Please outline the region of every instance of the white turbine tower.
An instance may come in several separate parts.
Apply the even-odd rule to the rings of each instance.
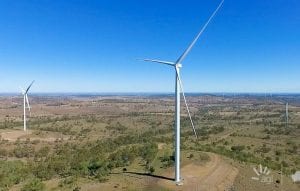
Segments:
[[[23,112],[24,127],[24,131],[26,131],[27,130],[26,125],[26,107],[29,111],[31,110],[28,98],[28,92],[30,88],[34,82],[33,80],[32,83],[28,86],[26,90],[22,89],[20,90],[22,90],[23,100],[23,110],[24,114]]]
[[[174,67],[175,71],[175,125],[175,181],[177,185],[181,185],[182,184],[180,174],[180,92],[179,88],[180,88],[182,93],[189,117],[194,133],[197,139],[197,136],[193,122],[190,113],[189,107],[188,107],[184,92],[183,87],[182,81],[180,75],[180,71],[179,71],[182,66],[181,64],[196,42],[201,35],[203,33],[207,26],[223,4],[224,0],[221,1],[221,2],[213,13],[209,18],[208,20],[201,29],[200,31],[188,47],[183,53],[175,62],[171,62],[152,59],[144,59],[144,61],[157,63],[164,64]]]

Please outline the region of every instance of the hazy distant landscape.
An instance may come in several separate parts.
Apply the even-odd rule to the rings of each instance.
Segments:
[[[300,169],[300,104],[300,96],[296,94],[279,95],[261,94],[189,94],[188,101],[199,138],[195,139],[185,109],[182,110],[182,149],[182,175],[186,184],[177,188],[173,182],[173,167],[174,163],[173,142],[174,98],[170,95],[162,94],[142,95],[86,95],[33,95],[30,100],[32,108],[28,123],[28,132],[23,132],[22,113],[22,97],[4,95],[0,96],[0,130],[1,134],[0,165],[0,190],[29,190],[31,186],[38,190],[193,190],[197,189],[202,190],[299,190],[299,185],[293,183],[290,175]],[[252,168],[260,165],[270,168],[273,181],[268,184],[252,179],[256,175]],[[289,102],[289,120],[288,127],[285,121],[285,103]]]

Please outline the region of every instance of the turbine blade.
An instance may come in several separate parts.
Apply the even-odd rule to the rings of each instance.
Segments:
[[[190,112],[186,99],[184,91],[183,86],[180,75],[178,71],[178,69],[175,65],[175,68],[178,78],[180,86],[180,90],[181,89],[185,104],[189,117],[194,133],[196,137],[197,138],[198,138],[194,125]]]
[[[31,110],[28,97],[27,94],[25,95],[28,111],[29,109],[29,111],[31,115]]]
[[[205,30],[208,25],[212,19],[216,14],[222,5],[223,4],[224,0],[221,1],[221,2],[213,13],[209,18],[205,24],[197,35],[188,47],[184,52],[178,59],[175,63],[177,64],[182,62],[187,55],[190,51],[198,39],[202,34]]]
[[[158,60],[152,59],[143,59],[143,61],[149,62],[153,62],[163,64],[174,66],[175,66],[175,63],[171,62]]]
[[[27,95],[27,93],[34,82],[34,80],[33,80],[26,90],[25,92]]]

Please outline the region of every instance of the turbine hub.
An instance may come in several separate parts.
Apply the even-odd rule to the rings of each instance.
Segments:
[[[177,68],[181,68],[182,66],[183,65],[179,63],[177,64],[176,65]]]

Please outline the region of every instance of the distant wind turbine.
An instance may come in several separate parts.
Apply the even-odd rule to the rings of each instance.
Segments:
[[[24,127],[24,131],[26,131],[27,130],[26,125],[26,107],[29,111],[30,113],[31,111],[31,110],[28,98],[28,92],[34,82],[33,80],[32,83],[28,86],[26,90],[25,90],[21,88],[23,97],[23,103],[24,105],[23,110],[24,114],[23,112]]]
[[[188,47],[178,59],[174,62],[164,61],[153,59],[144,59],[144,61],[158,63],[168,65],[172,67],[174,67],[175,71],[175,121],[175,181],[177,185],[181,185],[182,184],[180,174],[180,92],[179,87],[180,87],[185,104],[189,117],[194,133],[197,139],[197,134],[193,123],[188,105],[186,99],[184,92],[182,81],[180,75],[180,71],[179,71],[182,66],[182,62],[190,51],[207,26],[223,4],[224,0],[221,1],[221,2],[213,13],[209,18],[200,31]]]

